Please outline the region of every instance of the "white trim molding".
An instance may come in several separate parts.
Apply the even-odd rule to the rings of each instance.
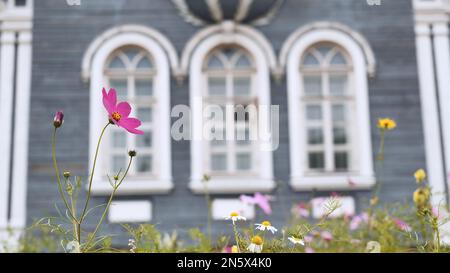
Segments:
[[[291,185],[294,190],[303,191],[315,189],[328,190],[345,189],[349,190],[356,189],[368,189],[373,186],[375,182],[373,166],[368,91],[368,69],[375,66],[375,60],[368,44],[361,44],[362,37],[348,34],[353,32],[343,27],[337,28],[332,24],[311,24],[316,27],[303,27],[294,33],[287,40],[280,55],[281,64],[286,63],[288,92],[289,135],[290,141],[290,151]],[[357,137],[353,137],[354,153],[357,159],[357,167],[350,172],[340,173],[328,172],[309,174],[306,169],[302,155],[305,150],[306,137],[299,122],[297,117],[302,116],[301,97],[302,82],[299,68],[302,57],[307,50],[318,43],[330,43],[342,47],[350,57],[353,69],[349,84],[352,86],[355,108],[351,114],[358,129]],[[367,63],[369,56],[370,64]]]
[[[177,76],[181,78],[186,77],[190,72],[189,66],[195,51],[199,46],[202,43],[207,39],[214,35],[223,35],[223,43],[233,43],[233,37],[244,36],[254,41],[254,45],[258,47],[258,50],[262,52],[262,55],[273,75],[278,77],[282,71],[279,67],[274,50],[271,44],[262,33],[254,28],[248,26],[237,24],[231,21],[224,21],[223,23],[204,28],[192,37],[190,39],[186,44],[182,52],[180,66]]]
[[[112,53],[123,46],[137,46],[148,52],[152,56],[157,72],[154,78],[154,93],[157,103],[157,116],[155,133],[157,134],[156,141],[153,145],[157,147],[158,169],[155,177],[137,178],[130,177],[117,194],[157,194],[169,192],[173,187],[171,172],[171,147],[170,124],[170,64],[176,66],[177,59],[172,46],[167,44],[168,40],[161,34],[154,30],[145,27],[128,25],[121,27],[117,27],[104,33],[90,45],[83,59],[82,70],[90,80],[90,111],[91,115],[90,130],[90,154],[94,154],[98,135],[107,120],[103,111],[101,90],[106,84],[104,72],[105,64]],[[105,172],[100,176],[95,177],[92,187],[93,194],[102,195],[110,193],[112,189],[109,184]],[[97,166],[105,166],[103,157],[99,157]]]
[[[192,110],[191,127],[192,138],[191,143],[191,178],[190,187],[194,193],[204,192],[205,186],[202,181],[203,175],[207,173],[204,166],[203,111],[203,91],[205,87],[203,79],[203,64],[208,55],[216,48],[223,45],[232,45],[242,47],[252,56],[256,69],[254,90],[257,90],[258,104],[262,106],[270,106],[270,77],[269,67],[276,66],[276,59],[267,40],[259,33],[248,27],[237,26],[233,23],[228,22],[221,25],[210,27],[198,33],[187,45],[182,56],[182,70],[187,68],[190,60],[189,73],[190,106]],[[238,175],[224,178],[220,177],[213,177],[208,183],[208,190],[212,193],[239,193],[260,191],[267,192],[274,189],[272,151],[266,148],[267,143],[259,140],[258,154],[256,155],[259,161],[258,168],[254,175],[242,177]],[[270,128],[270,119],[262,117],[259,120],[258,128]]]
[[[4,119],[3,126],[2,141],[0,141],[0,153],[3,158],[0,162],[0,240],[9,234],[11,238],[6,238],[9,244],[15,245],[23,230],[26,226],[26,204],[28,169],[28,142],[32,60],[32,45],[33,0],[28,0],[24,6],[15,6],[14,1],[9,0],[0,12],[0,115]],[[2,242],[0,241],[0,250]]]
[[[363,54],[365,64],[367,73],[370,77],[374,77],[376,73],[376,62],[375,55],[369,43],[361,34],[347,26],[337,22],[325,21],[321,21],[319,22],[315,22],[301,27],[291,34],[283,44],[279,56],[279,61],[280,67],[284,68],[288,65],[289,57],[291,51],[294,46],[301,38],[305,36],[309,33],[317,31],[326,30],[338,32],[342,35],[349,36],[345,39],[351,40],[358,45]]]
[[[162,34],[158,31],[147,26],[135,25],[130,24],[130,25],[117,26],[104,32],[92,41],[85,53],[83,57],[81,69],[81,74],[83,81],[87,82],[91,78],[91,74],[94,57],[101,47],[103,47],[105,43],[113,38],[118,36],[121,34],[135,34],[152,40],[152,42],[157,44],[164,52],[164,56],[167,56],[173,73],[177,75],[179,64],[179,60],[177,52],[172,43]]]

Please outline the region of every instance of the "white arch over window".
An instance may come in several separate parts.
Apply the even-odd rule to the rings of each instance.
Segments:
[[[345,189],[355,189],[370,188],[375,183],[373,168],[368,91],[368,69],[376,64],[368,44],[362,46],[360,42],[362,37],[357,36],[355,40],[348,32],[335,27],[331,28],[329,24],[316,24],[315,27],[305,27],[297,31],[288,38],[280,55],[281,63],[285,62],[287,71],[290,147],[291,186],[296,190],[303,190],[320,189],[324,190]],[[358,128],[357,133],[353,138],[353,150],[358,161],[357,167],[353,170],[344,172],[328,171],[309,173],[304,155],[307,149],[306,135],[304,131],[306,125],[298,117],[303,117],[304,104],[301,97],[304,91],[303,78],[300,68],[301,61],[309,49],[321,43],[326,43],[334,45],[342,49],[348,56],[351,63],[351,70],[349,80],[350,87],[353,92],[354,106],[351,115],[354,119],[354,124],[346,124]],[[370,56],[370,65],[366,62]]]
[[[155,131],[154,142],[153,146],[157,149],[158,165],[154,175],[147,177],[130,177],[117,194],[131,194],[166,193],[173,188],[171,172],[170,100],[170,65],[176,66],[177,58],[172,46],[164,36],[156,31],[145,27],[128,25],[107,31],[91,43],[83,59],[82,67],[85,80],[90,79],[90,154],[94,154],[100,128],[105,124],[105,112],[103,111],[101,90],[104,86],[108,86],[108,81],[105,75],[105,68],[112,55],[119,49],[129,46],[140,48],[150,55],[156,71],[153,77],[153,95],[157,104],[155,108],[158,112],[153,115],[155,118],[153,127],[160,129]],[[97,163],[98,166],[103,166],[103,170],[96,172],[100,175],[94,178],[93,189],[94,194],[107,194],[112,190],[106,178],[105,158],[100,157]],[[106,144],[101,149],[107,149]]]
[[[189,85],[190,91],[190,105],[192,110],[191,125],[192,138],[191,145],[191,178],[190,187],[195,192],[204,192],[204,185],[201,181],[203,176],[207,171],[204,166],[203,125],[203,92],[206,87],[203,69],[204,62],[216,48],[223,46],[236,46],[245,50],[251,57],[254,62],[255,71],[254,80],[255,86],[252,87],[256,90],[259,105],[265,105],[270,106],[270,76],[269,65],[272,59],[256,40],[248,36],[243,33],[229,30],[225,32],[211,33],[205,37],[193,39],[198,41],[198,43],[188,43],[183,58],[184,64],[190,59],[189,73],[190,77]],[[271,191],[275,186],[273,179],[273,174],[272,151],[265,150],[267,143],[258,142],[260,146],[257,153],[258,163],[258,169],[253,176],[241,176],[237,174],[227,177],[213,177],[208,183],[208,191],[218,193],[238,193],[260,191]],[[260,112],[259,114],[258,127],[269,124],[262,124],[271,120],[267,117],[262,117]]]

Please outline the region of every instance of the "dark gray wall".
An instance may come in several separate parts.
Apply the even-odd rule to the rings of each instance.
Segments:
[[[51,163],[50,140],[52,129],[51,119],[55,110],[64,109],[66,116],[64,126],[59,132],[58,158],[64,169],[70,169],[74,174],[86,177],[88,170],[89,98],[88,84],[82,83],[80,75],[80,66],[83,54],[90,42],[105,30],[118,25],[129,23],[151,26],[167,36],[179,52],[198,29],[184,22],[170,0],[98,0],[92,1],[82,0],[82,6],[69,7],[62,0],[40,0],[35,3],[33,54],[33,69],[31,109],[28,198],[28,223],[43,216],[55,215],[54,202],[62,206],[59,200]],[[375,53],[378,64],[376,78],[369,80],[373,149],[376,153],[380,138],[375,123],[378,117],[392,116],[398,123],[398,129],[388,133],[386,159],[383,172],[382,201],[400,201],[407,200],[415,186],[410,176],[416,168],[423,167],[425,163],[416,66],[412,9],[411,0],[382,1],[382,6],[370,6],[363,0],[287,0],[272,24],[258,29],[268,37],[277,53],[285,39],[299,27],[314,21],[329,20],[341,22],[360,32],[369,42]],[[171,194],[147,197],[153,202],[153,221],[163,230],[179,229],[183,230],[198,226],[205,227],[207,212],[203,196],[193,195],[188,188],[190,173],[189,141],[172,142],[172,163],[175,188]],[[275,193],[277,201],[273,203],[274,213],[270,218],[277,225],[281,225],[289,217],[291,205],[295,202],[309,200],[312,196],[330,194],[326,192],[306,193],[294,193],[288,185],[289,171],[289,149],[286,83],[284,78],[280,83],[272,82],[272,103],[280,105],[280,147],[274,153],[274,170],[279,186]],[[171,105],[188,104],[188,80],[180,86],[172,80],[171,91]],[[367,204],[368,192],[341,193],[354,195],[359,208]],[[124,229],[119,225],[111,225],[104,228],[105,233],[122,234]],[[218,221],[213,228],[218,232],[229,227]],[[106,203],[106,198],[94,198],[92,205]],[[127,238],[119,236],[117,241],[125,245]],[[100,216],[99,209],[93,216]]]

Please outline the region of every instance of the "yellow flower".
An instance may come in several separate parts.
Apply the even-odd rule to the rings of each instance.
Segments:
[[[258,253],[262,252],[263,246],[263,239],[259,236],[257,235],[253,237],[252,236],[251,243],[248,247],[247,250],[254,253]]]
[[[235,245],[233,245],[231,249],[231,252],[234,253],[239,253],[238,247]]]
[[[383,118],[378,120],[378,128],[385,130],[391,130],[396,128],[396,126],[397,126],[395,121],[389,118]]]
[[[424,181],[426,177],[426,172],[422,169],[417,170],[414,174],[414,178],[415,177],[417,183],[420,183]]]
[[[430,190],[427,188],[418,188],[413,194],[413,200],[416,204],[417,205],[421,207],[425,205],[428,201],[430,196]]]
[[[377,205],[379,201],[379,198],[375,196],[376,197],[371,198],[370,201],[370,205],[373,206]]]

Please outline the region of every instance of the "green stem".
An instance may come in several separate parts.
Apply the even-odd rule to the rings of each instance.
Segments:
[[[114,185],[113,190],[111,194],[107,204],[100,220],[96,226],[95,230],[94,231],[91,235],[89,240],[86,245],[86,251],[90,249],[89,246],[92,241],[95,237],[95,236],[104,220],[114,198],[115,194],[120,186],[127,175],[131,165],[133,157],[130,157],[130,159],[126,170],[124,174],[118,183]]]
[[[234,222],[233,223],[233,229],[235,238],[236,244],[238,251],[238,253],[241,253],[240,248],[237,228]]]
[[[64,193],[63,191],[61,179],[59,169],[57,164],[56,155],[56,134],[57,128],[55,127],[52,138],[52,155],[53,163],[57,180],[58,185],[59,193],[66,207],[66,208],[70,213],[70,215],[72,223],[77,223],[78,221],[74,215],[73,211],[70,208]]]
[[[91,171],[91,174],[89,182],[88,191],[86,201],[84,206],[83,211],[80,218],[80,223],[83,221],[86,215],[87,210],[89,203],[91,195],[91,191],[92,183],[95,171],[98,155],[101,142],[102,139],[107,127],[112,123],[108,122],[103,128],[100,135],[97,145],[95,154],[93,164]]]

